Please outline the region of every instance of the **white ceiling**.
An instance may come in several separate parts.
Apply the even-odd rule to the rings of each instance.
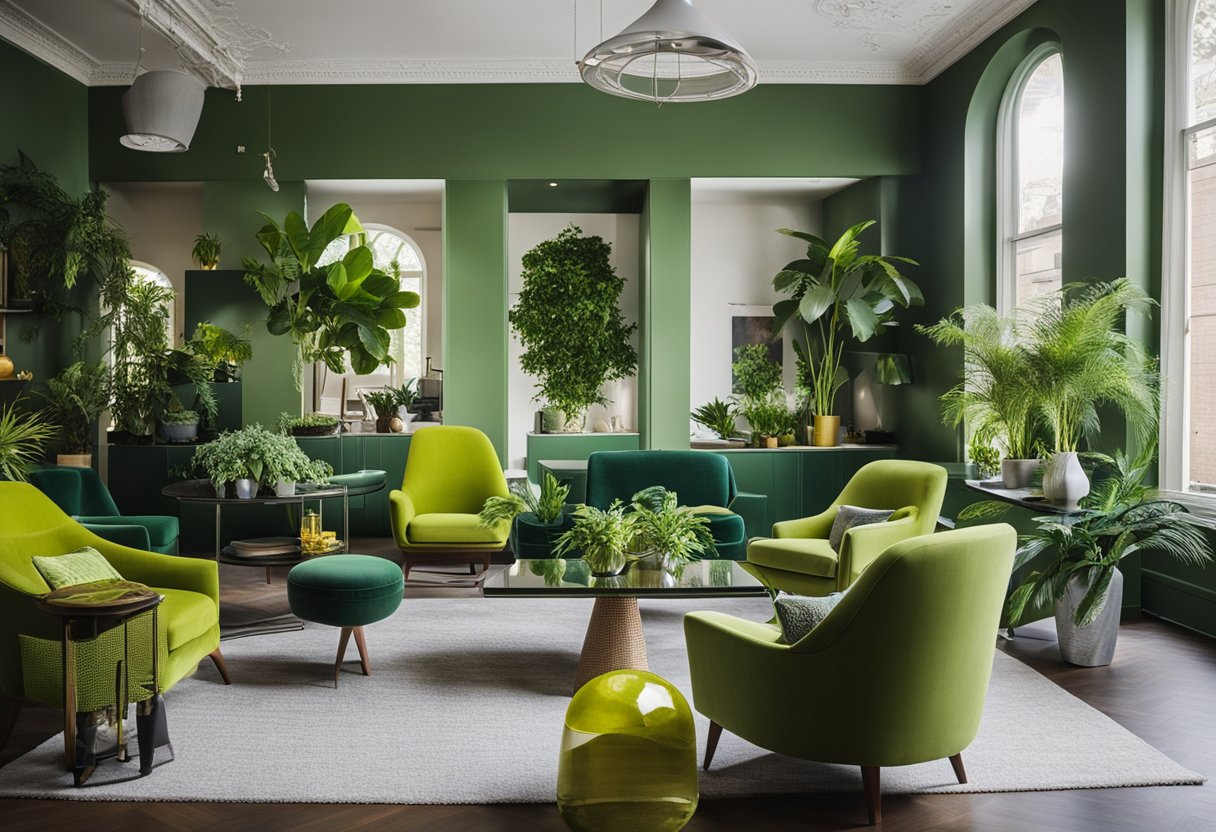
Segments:
[[[139,5],[144,2],[154,26],[145,35],[144,65],[155,68],[179,65],[178,50],[156,27],[186,46],[186,52],[227,68],[227,76],[241,75],[244,83],[576,82],[574,61],[603,38],[611,36],[647,9],[652,0],[321,0],[0,0],[0,35],[86,82],[97,85],[130,83],[139,47]],[[1022,0],[697,0],[697,9],[743,44],[757,62],[762,83],[925,83],[1034,1]],[[260,28],[272,43],[243,50],[224,21],[235,13],[243,26]]]

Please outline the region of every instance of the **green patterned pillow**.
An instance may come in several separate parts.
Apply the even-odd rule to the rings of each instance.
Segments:
[[[91,547],[85,547],[77,551],[59,556],[36,556],[32,558],[34,565],[52,590],[68,586],[107,580],[122,580],[122,576],[113,567],[97,550]]]
[[[780,593],[774,601],[775,611],[782,630],[782,643],[793,644],[800,640],[821,623],[844,596],[844,593],[837,592],[823,597],[806,597]]]

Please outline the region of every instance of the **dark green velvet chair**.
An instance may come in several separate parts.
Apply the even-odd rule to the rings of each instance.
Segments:
[[[65,513],[100,537],[131,548],[163,554],[177,554],[180,528],[177,516],[133,515],[122,515],[100,477],[92,468],[56,466],[39,469],[31,473],[29,481],[47,496]]]
[[[628,503],[633,494],[645,488],[659,485],[678,494],[680,504],[692,507],[709,520],[719,559],[743,560],[746,556],[746,535],[744,520],[729,508],[737,493],[733,471],[725,456],[701,451],[641,450],[595,452],[588,459],[586,504],[605,510],[616,498]]]

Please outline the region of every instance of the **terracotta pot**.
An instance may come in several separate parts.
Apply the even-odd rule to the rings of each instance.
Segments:
[[[816,414],[813,418],[812,445],[819,447],[833,447],[839,444],[840,417],[836,415],[826,416]]]
[[[14,365],[11,359],[4,353],[0,353],[0,379],[5,379],[11,377],[14,371]]]
[[[91,467],[92,459],[91,453],[85,454],[58,454],[56,460],[57,464],[61,466],[84,467]]]

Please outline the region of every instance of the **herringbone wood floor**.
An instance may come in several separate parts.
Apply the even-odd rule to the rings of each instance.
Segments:
[[[882,830],[905,832],[968,830],[975,832],[1051,832],[1081,830],[1100,832],[1199,832],[1216,827],[1216,642],[1161,621],[1146,618],[1123,624],[1115,663],[1109,668],[1081,669],[1061,664],[1049,628],[1037,627],[1001,648],[1016,656],[1183,764],[1215,779],[1205,786],[999,794],[886,797]],[[555,831],[565,829],[553,805],[431,806],[236,804],[150,804],[0,800],[0,828],[8,832],[79,829],[200,830],[408,830],[412,832],[462,832],[466,830]],[[839,830],[865,828],[865,810],[860,794],[705,801],[687,828],[691,832],[721,832],[781,830]],[[258,569],[222,568],[223,596],[226,610],[246,609],[252,613],[286,609],[281,575],[267,588]],[[0,755],[1,766],[53,735],[61,725],[60,712],[47,709],[24,710],[12,740]],[[382,542],[361,541],[359,550],[389,555]],[[307,778],[308,765],[295,762]],[[410,587],[406,597],[424,592]]]

